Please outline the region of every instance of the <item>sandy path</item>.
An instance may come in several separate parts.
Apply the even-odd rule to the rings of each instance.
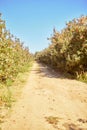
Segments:
[[[2,130],[87,130],[87,84],[79,82],[74,80],[66,79],[59,75],[57,75],[53,72],[49,72],[51,71],[46,67],[35,63],[34,64],[30,73],[30,75],[27,83],[23,90],[21,97],[15,105],[12,112],[10,117],[2,124]]]

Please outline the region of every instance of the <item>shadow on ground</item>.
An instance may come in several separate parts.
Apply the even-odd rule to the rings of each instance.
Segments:
[[[83,119],[79,119],[75,122],[78,122],[82,124],[74,123],[72,123],[66,122],[62,124],[62,128],[63,127],[67,130],[87,130],[87,128],[82,128],[81,125],[85,123],[87,123],[87,120]],[[59,125],[62,119],[62,118],[50,116],[49,117],[45,117],[46,121],[50,124],[57,130],[63,130],[59,128]],[[70,119],[69,118],[69,120],[70,120]]]
[[[68,74],[64,74],[64,73],[57,70],[51,69],[53,68],[49,67],[46,65],[39,63],[39,67],[34,70],[31,70],[43,77],[54,78],[68,79],[72,79],[73,81],[73,78]]]

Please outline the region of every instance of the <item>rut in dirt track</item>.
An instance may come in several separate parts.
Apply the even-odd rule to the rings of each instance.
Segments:
[[[16,103],[14,108],[13,109],[10,117],[6,119],[5,123],[2,124],[2,130],[87,130],[87,84],[79,82],[80,81],[72,80],[68,79],[59,74],[57,74],[45,66],[42,65],[35,62],[30,73],[27,83],[23,89],[23,91],[21,97]]]

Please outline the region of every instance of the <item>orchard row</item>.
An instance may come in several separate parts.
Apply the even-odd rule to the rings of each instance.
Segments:
[[[87,79],[87,16],[81,16],[80,18],[74,19],[66,24],[66,27],[60,32],[59,32],[54,29],[53,34],[54,35],[50,38],[48,39],[52,42],[51,43],[48,48],[47,48],[40,52],[36,54],[36,56],[39,61],[52,66],[53,68],[60,69],[62,71],[69,73],[75,77],[77,78],[81,78],[81,77],[85,80],[86,77]]]
[[[31,58],[31,54],[29,53],[29,49],[26,47],[24,47],[23,43],[21,43],[20,39],[14,37],[10,32],[6,30],[6,26],[5,21],[2,20],[1,15],[0,13],[0,82],[7,82],[7,80],[14,80],[14,77],[17,76],[18,73],[21,72],[25,71],[26,66],[28,66]]]

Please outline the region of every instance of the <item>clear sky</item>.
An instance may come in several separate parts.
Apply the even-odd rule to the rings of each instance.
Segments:
[[[16,36],[22,40],[29,48],[31,52],[39,51],[45,48],[49,45],[50,41],[47,40],[47,37],[49,37],[52,35],[54,26],[58,31],[59,31],[65,27],[65,23],[74,18],[77,18],[81,16],[82,15],[87,15],[87,0],[0,0],[0,11],[3,15],[2,17],[5,21],[6,19],[6,26],[9,31],[15,36]]]

